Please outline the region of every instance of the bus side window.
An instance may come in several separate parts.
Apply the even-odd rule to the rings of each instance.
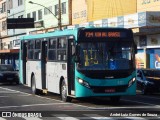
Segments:
[[[32,40],[28,42],[28,56],[27,54],[28,58],[29,59],[33,59],[34,55],[34,42],[36,41]]]
[[[61,61],[67,60],[66,51],[67,50],[58,50],[57,53],[58,57],[57,55],[58,59],[59,60],[63,60]]]
[[[39,39],[35,41],[35,46],[34,55],[34,59],[38,59],[36,60],[41,59],[41,49],[40,51],[41,47],[41,40]]]
[[[63,61],[67,60],[67,53],[66,55],[67,51],[67,40],[64,36],[63,38],[59,38],[58,41],[57,55],[57,59],[61,61]]]
[[[57,54],[56,53],[57,49],[56,51],[57,47],[57,38],[50,38],[49,41],[49,45],[48,56],[48,60],[57,60],[56,56]]]
[[[48,59],[51,60],[56,60],[56,50],[49,50],[48,55]]]
[[[58,41],[58,48],[66,48],[67,46],[67,39],[65,38],[60,38]]]

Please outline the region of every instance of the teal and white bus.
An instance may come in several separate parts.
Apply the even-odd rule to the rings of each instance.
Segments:
[[[33,93],[36,94],[42,92],[51,92],[56,93],[61,95],[62,100],[66,102],[72,100],[72,98],[89,97],[99,97],[106,96],[110,97],[112,101],[119,101],[121,96],[130,95],[136,95],[135,68],[135,55],[137,48],[133,38],[133,34],[131,30],[127,29],[119,28],[77,28],[77,29],[58,31],[48,33],[33,35],[28,35],[21,38],[20,57],[20,79],[22,83],[27,85],[27,86],[31,87]]]

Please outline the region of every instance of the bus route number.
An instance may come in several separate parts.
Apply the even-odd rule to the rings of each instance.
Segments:
[[[94,37],[120,37],[120,32],[85,32],[85,37],[89,38]]]

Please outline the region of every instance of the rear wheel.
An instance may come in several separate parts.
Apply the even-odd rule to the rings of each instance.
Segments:
[[[71,102],[72,98],[67,96],[67,88],[64,80],[63,79],[61,86],[61,91],[60,89],[61,93],[61,97],[62,101],[67,102]]]

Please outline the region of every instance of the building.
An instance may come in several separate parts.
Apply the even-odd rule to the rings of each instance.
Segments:
[[[102,0],[72,0],[72,25],[76,25],[78,28],[79,24],[81,26],[85,26],[89,24],[89,23],[92,24],[94,23],[94,26],[101,26],[102,23],[100,22],[108,22],[107,19],[110,18],[116,17],[118,16],[122,16],[135,13],[137,12],[137,3],[136,5],[137,0]]]
[[[138,47],[137,62],[137,67],[142,68],[140,67],[147,68],[160,69],[160,6],[160,0],[137,0],[137,11],[141,17],[142,18],[144,18],[144,22],[146,23],[143,27],[139,27],[137,28],[138,30],[135,34],[135,39],[137,42]]]
[[[6,0],[2,0],[0,4],[2,5],[2,11],[0,15],[1,23],[2,24],[1,29],[1,47],[0,51],[1,63],[4,64],[13,64],[14,68],[17,69],[19,68],[18,64],[19,54],[18,56],[20,42],[19,39],[21,36],[26,34],[26,33],[25,29],[7,29],[7,25],[6,22],[7,18],[23,18],[24,16],[24,0]]]
[[[53,31],[60,25],[61,25],[63,29],[64,27],[71,24],[71,14],[69,14],[71,11],[71,1],[69,0],[49,0],[41,1],[39,4],[39,0],[32,0],[34,1],[26,0],[0,0],[0,6],[1,10],[0,17],[0,56],[1,64],[13,64],[13,65],[17,70],[19,68],[18,63],[19,55],[18,55],[20,43],[19,38],[27,34],[37,34],[46,32]],[[7,25],[6,20],[10,18],[34,18],[34,23],[35,28],[29,29],[7,29]],[[59,14],[59,1],[61,4],[61,14]]]
[[[36,0],[25,0],[25,17],[28,18],[34,18],[35,24],[35,28],[29,29],[27,29],[27,34],[36,34],[48,32],[53,31],[61,26],[63,29],[66,26],[71,25],[71,13],[70,15],[71,9],[71,0],[46,0],[42,1]],[[59,1],[61,5],[60,9],[61,9],[59,13]]]

